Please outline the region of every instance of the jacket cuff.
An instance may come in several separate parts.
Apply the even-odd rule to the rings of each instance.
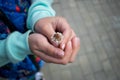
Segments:
[[[55,16],[55,11],[52,9],[51,4],[51,3],[53,3],[48,0],[35,0],[29,9],[28,13],[27,24],[28,29],[30,29],[34,31],[34,26],[36,22],[40,19],[47,17]]]
[[[32,53],[29,47],[28,41],[28,37],[31,31],[27,31],[26,33],[22,34],[18,32],[14,32],[11,34],[10,35],[6,40],[7,40],[6,43],[6,49],[7,53],[6,51],[8,57],[10,61],[11,62],[15,63],[19,61],[22,61],[28,54],[32,54]]]

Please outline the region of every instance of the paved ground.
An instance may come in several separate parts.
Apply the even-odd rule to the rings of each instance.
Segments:
[[[46,64],[44,68],[43,69],[44,75],[45,73],[46,80],[120,80],[120,0],[55,0],[55,4],[54,2],[53,7],[56,10],[57,14],[58,15],[63,16],[67,19],[71,26],[75,31],[80,38],[81,40],[81,50],[80,50],[75,62],[71,64],[65,65],[67,66],[51,64]]]

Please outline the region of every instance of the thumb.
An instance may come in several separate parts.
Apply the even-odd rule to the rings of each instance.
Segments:
[[[40,20],[36,23],[35,27],[35,31],[39,33],[40,33],[46,37],[47,37],[47,38],[49,41],[51,43],[55,46],[57,47],[58,45],[55,41],[51,40],[51,37],[56,33],[55,30],[55,25],[53,25],[51,21],[52,21],[52,17],[51,19],[49,18],[45,18]]]
[[[50,24],[45,25],[41,30],[40,33],[47,37],[47,38],[51,44],[52,44],[56,47],[60,46],[59,45],[57,42],[52,39],[55,33],[56,33],[52,25]]]

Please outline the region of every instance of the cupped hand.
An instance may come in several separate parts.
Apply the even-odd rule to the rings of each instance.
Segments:
[[[50,42],[55,46],[58,46],[62,49],[64,49],[67,42],[71,40],[73,36],[73,33],[71,32],[73,32],[67,21],[62,17],[45,17],[47,18],[40,19],[40,20],[36,22],[35,27],[35,32],[41,33],[42,34],[47,37]],[[60,45],[57,44],[51,40],[51,36],[55,33],[58,32],[62,33],[64,37],[63,40],[62,40]]]
[[[64,54],[63,60],[65,60],[67,64],[67,62],[73,62],[79,50],[80,46],[80,41],[78,37],[76,37],[76,35],[72,28],[70,27],[68,23],[64,18],[60,17],[46,17],[48,18],[44,18],[38,21],[35,26],[35,32],[39,33],[45,36],[53,45],[58,47],[58,45],[54,42],[51,40],[51,36],[55,33],[58,32],[62,33],[64,37],[62,41],[59,46],[61,49],[65,51]],[[68,43],[71,43],[71,50],[68,50],[69,46],[68,47]],[[69,58],[68,60],[68,56],[66,60],[66,55],[69,51]]]
[[[62,49],[60,49],[56,47],[55,47],[48,42],[46,37],[45,37],[42,35],[37,33],[33,33],[32,35],[31,33],[28,39],[29,41],[29,46],[34,55],[36,55],[46,62],[58,64],[66,64],[74,60],[76,53],[77,52],[79,47],[78,48],[79,44],[79,39],[77,38],[73,38],[71,41],[67,42],[66,47],[65,45],[65,49],[63,52]],[[62,58],[57,58],[59,54],[60,57],[61,53],[65,53],[64,57]]]
[[[36,33],[31,33],[33,34],[30,34],[28,39],[29,41],[29,45],[30,49],[34,54],[39,55],[35,53],[39,52],[43,52],[45,56],[46,55],[51,56],[57,58],[62,58],[64,55],[64,51],[63,50],[52,45],[48,42],[47,38],[40,34]]]

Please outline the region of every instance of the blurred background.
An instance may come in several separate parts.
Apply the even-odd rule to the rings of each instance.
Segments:
[[[66,65],[49,64],[47,63],[42,70],[44,73],[46,80],[120,80],[120,0],[54,0],[53,8],[54,8],[57,14],[57,15],[65,17],[68,21],[69,23],[76,33],[79,38],[80,36],[81,42],[81,48],[74,63]]]

